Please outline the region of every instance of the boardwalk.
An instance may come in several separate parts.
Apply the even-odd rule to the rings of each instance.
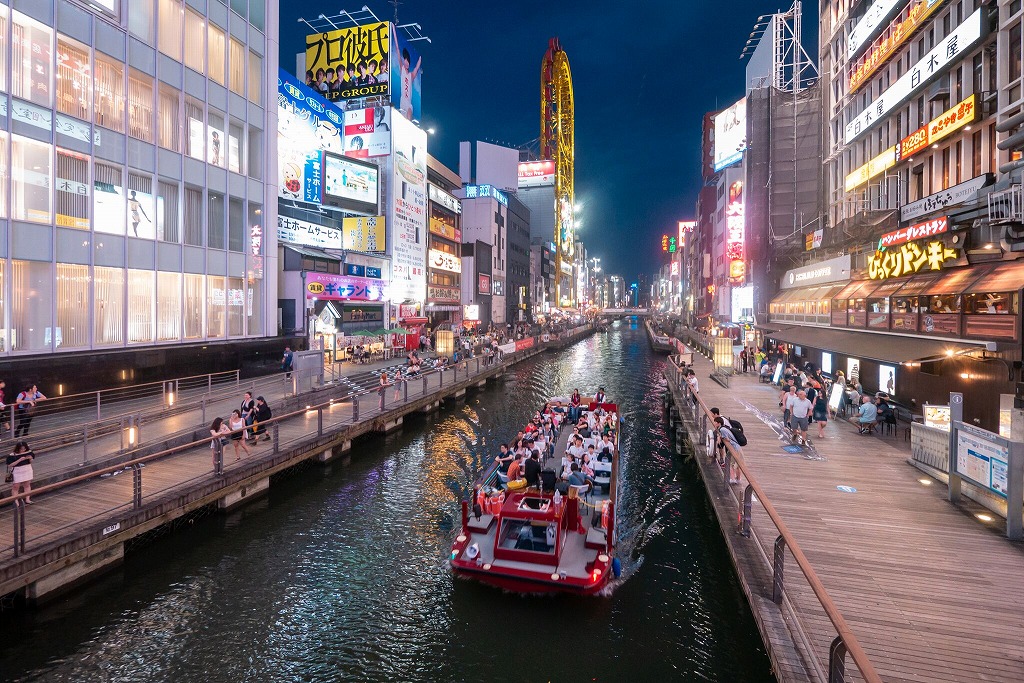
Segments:
[[[980,510],[969,503],[958,509],[945,500],[946,488],[905,462],[909,454],[901,428],[894,437],[861,436],[846,422],[829,422],[824,440],[815,439],[817,427],[810,430],[816,453],[790,454],[762,417],[779,415],[776,389],[758,382],[755,374],[734,377],[728,390],[708,378],[712,363],[697,355],[696,364],[703,401],[742,421],[749,443],[742,449],[744,459],[791,531],[884,681],[1024,681],[1024,596],[1018,588],[1024,584],[1024,546],[1005,540],[999,523],[987,525],[973,515]],[[814,663],[793,661],[792,639],[771,598],[771,571],[754,565],[738,568],[750,591],[755,612],[783,681],[813,677]],[[798,614],[798,623],[822,669],[835,631],[790,557],[787,561],[786,591]],[[769,555],[778,531],[755,502],[752,530]],[[698,455],[712,499],[721,498],[725,488],[719,467]],[[746,557],[751,562],[765,562],[750,550],[755,540],[727,533],[734,557]],[[732,529],[736,519],[736,503],[730,499],[723,509],[729,510],[725,528]],[[856,669],[848,659],[848,674],[859,680]],[[743,485],[733,485],[734,494],[742,495]]]

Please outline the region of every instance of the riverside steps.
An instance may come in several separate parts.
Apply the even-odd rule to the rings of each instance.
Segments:
[[[713,364],[704,357],[694,356],[700,388],[696,405],[673,358],[666,364],[669,423],[681,442],[689,442],[738,574],[780,681],[868,680],[873,681],[1024,681],[1024,595],[1016,588],[1024,584],[1024,545],[1005,539],[998,523],[983,523],[974,515],[985,510],[970,502],[955,507],[946,500],[946,487],[908,464],[909,449],[899,429],[891,436],[861,436],[847,421],[829,422],[823,439],[817,439],[817,425],[810,427],[812,447],[794,447],[782,429],[777,389],[759,382],[756,373],[733,376],[727,389],[708,379]],[[748,444],[719,461],[707,448],[711,406],[742,422]]]
[[[11,497],[6,486],[0,500],[0,594],[38,603],[62,593],[83,580],[116,566],[123,560],[127,543],[158,528],[173,529],[174,522],[205,508],[225,510],[257,498],[273,484],[272,476],[308,462],[344,464],[359,453],[355,438],[400,428],[407,415],[435,410],[441,402],[456,400],[502,376],[510,366],[545,351],[561,349],[592,333],[591,326],[581,326],[545,341],[533,336],[503,347],[504,360],[488,364],[479,356],[446,370],[426,372],[400,385],[397,400],[394,386],[354,388],[349,381],[297,396],[282,395],[272,406],[274,417],[264,424],[271,439],[250,447],[252,455],[235,462],[233,445],[217,448],[203,423],[186,427],[184,441],[152,453],[140,448],[117,456],[115,464],[82,466],[78,473],[64,470],[56,481],[42,485],[34,481],[31,506],[25,504],[26,495]],[[244,385],[226,408],[207,416],[225,414],[238,405]],[[38,458],[60,457],[60,447]]]

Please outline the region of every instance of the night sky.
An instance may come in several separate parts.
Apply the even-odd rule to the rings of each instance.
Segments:
[[[399,23],[417,22],[433,43],[415,42],[423,58],[423,126],[437,128],[430,140],[430,153],[457,171],[459,140],[485,140],[517,147],[539,136],[540,65],[550,37],[558,36],[571,64],[575,98],[576,198],[584,205],[581,232],[590,256],[600,256],[602,270],[632,278],[639,272],[653,273],[662,263],[660,235],[675,230],[677,220],[691,218],[700,184],[700,129],[703,113],[730,105],[743,95],[745,61],[737,59],[758,15],[779,10],[780,5],[752,1],[650,0],[643,2],[599,0],[559,0],[475,3],[464,0],[406,0],[399,5]],[[393,20],[393,6],[381,0],[354,0],[350,3],[307,0],[281,3],[281,66],[290,71],[304,46],[305,26],[296,20],[368,6],[382,20]],[[813,33],[815,3],[804,3],[806,35]]]

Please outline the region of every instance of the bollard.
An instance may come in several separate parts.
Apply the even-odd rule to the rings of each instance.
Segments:
[[[353,423],[359,422],[359,397],[357,393],[353,398]]]
[[[422,391],[421,395],[426,397],[427,393],[428,377],[424,376],[422,378]]]

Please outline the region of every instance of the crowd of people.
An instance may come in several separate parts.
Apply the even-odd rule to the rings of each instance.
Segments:
[[[247,456],[251,456],[250,445],[255,445],[262,440],[272,440],[265,424],[272,418],[272,412],[263,395],[253,399],[252,392],[246,391],[238,409],[233,410],[227,419],[219,416],[214,419],[209,429],[211,438],[210,447],[213,452],[213,462],[216,469],[217,447],[218,443],[222,449],[231,444],[235,455],[234,462],[239,462],[243,453]]]

